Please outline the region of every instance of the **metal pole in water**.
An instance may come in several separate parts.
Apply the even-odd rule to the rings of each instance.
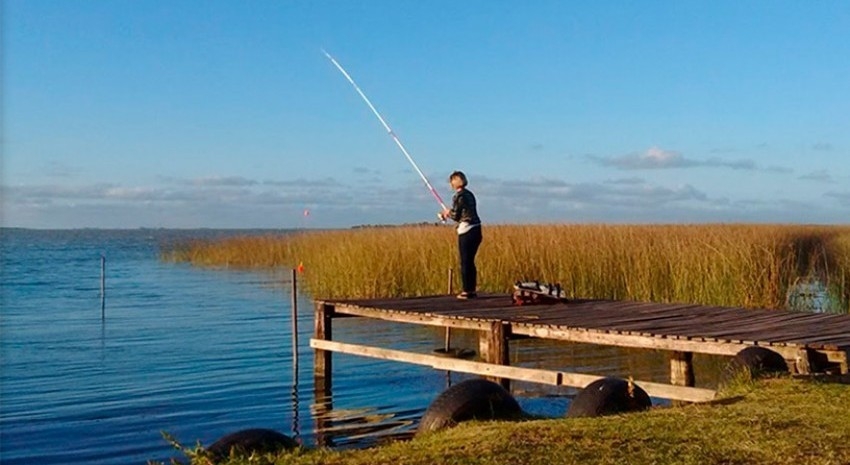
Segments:
[[[291,317],[292,325],[292,339],[293,361],[295,371],[295,375],[297,378],[298,357],[298,322],[297,299],[297,269],[291,269],[291,305],[292,313]]]
[[[100,282],[101,300],[101,311],[102,320],[105,320],[105,255],[101,255],[101,278]]]

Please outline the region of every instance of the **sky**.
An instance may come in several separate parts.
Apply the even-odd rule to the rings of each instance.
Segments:
[[[393,129],[428,179],[448,203],[452,194],[446,178],[454,170],[465,171],[484,223],[848,223],[850,212],[850,1],[611,1],[605,2],[436,0],[302,1],[2,0],[2,226],[38,228],[316,228],[433,222],[440,208],[421,179],[358,94],[321,51],[326,50],[344,66]]]

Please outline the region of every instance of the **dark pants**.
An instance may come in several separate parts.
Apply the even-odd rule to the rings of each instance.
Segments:
[[[475,257],[482,241],[482,235],[481,226],[473,228],[466,233],[458,235],[458,243],[459,247],[461,276],[463,291],[469,293],[475,293],[477,285],[477,271],[475,263]]]

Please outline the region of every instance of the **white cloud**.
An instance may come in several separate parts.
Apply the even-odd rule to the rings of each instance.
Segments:
[[[696,166],[693,161],[685,159],[680,152],[663,150],[657,147],[652,147],[642,153],[638,153],[620,156],[615,156],[607,157],[591,155],[587,157],[600,165],[626,170],[658,169],[671,168],[678,168],[692,166]]]
[[[704,159],[696,159],[688,158],[679,152],[670,150],[665,150],[654,146],[641,153],[635,153],[619,156],[609,156],[587,155],[588,159],[597,164],[622,170],[645,170],[704,167],[751,171],[759,170],[771,172],[791,172],[786,168],[776,167],[760,168],[754,161],[746,159],[728,160],[715,157]]]
[[[359,224],[406,223],[431,221],[438,207],[428,192],[416,178],[399,185],[348,183],[331,178],[257,181],[240,177],[232,182],[196,183],[191,180],[174,180],[150,186],[134,186],[102,183],[76,186],[50,185],[2,187],[6,225],[29,227],[264,227],[282,228],[303,226],[303,209],[310,209],[309,227],[344,227]],[[802,202],[780,198],[767,200],[740,198],[733,200],[688,184],[650,182],[640,177],[626,177],[590,182],[571,182],[556,178],[507,179],[476,176],[472,189],[478,198],[481,215],[485,222],[498,223],[579,221],[634,222],[776,221],[787,222],[843,222],[850,204],[850,192],[832,192],[824,195],[838,202]]]
[[[544,206],[566,206],[574,209],[597,208],[634,208],[644,210],[660,208],[676,203],[708,204],[712,203],[707,194],[687,184],[672,187],[653,185],[636,178],[598,183],[567,183],[562,180],[549,178],[539,178],[528,181],[520,182],[487,179],[479,182],[482,195],[490,201],[495,201],[503,205],[512,206],[523,204],[532,204]]]

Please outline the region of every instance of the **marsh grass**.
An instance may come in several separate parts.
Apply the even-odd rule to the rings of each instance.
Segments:
[[[479,289],[484,292],[507,292],[516,280],[527,279],[561,283],[572,297],[617,299],[768,308],[785,308],[790,288],[805,278],[823,281],[840,311],[850,311],[850,226],[708,225],[487,225],[484,230],[484,240],[478,256]],[[451,228],[434,225],[305,232],[279,236],[243,237],[182,243],[164,252],[164,258],[206,266],[247,267],[294,267],[303,262],[303,279],[310,293],[317,298],[395,297],[439,294],[447,292],[447,269],[457,267],[456,236]]]

